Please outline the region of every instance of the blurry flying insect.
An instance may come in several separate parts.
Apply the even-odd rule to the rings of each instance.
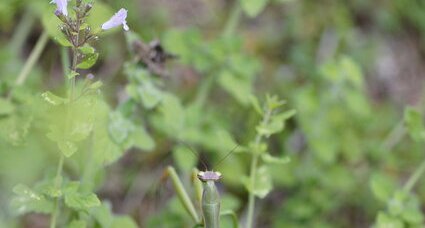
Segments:
[[[177,55],[168,52],[164,49],[159,40],[155,39],[147,44],[140,40],[133,41],[132,46],[135,52],[135,61],[138,62],[140,61],[145,64],[148,70],[152,73],[162,77],[165,77],[169,75],[165,68],[165,63],[169,60],[177,58]]]
[[[238,223],[236,217],[233,212],[228,212],[220,213],[220,196],[216,186],[216,182],[222,178],[222,173],[214,171],[208,169],[205,162],[198,155],[189,145],[183,143],[201,162],[205,168],[205,171],[200,171],[197,173],[197,177],[202,183],[202,194],[201,201],[202,215],[202,219],[199,219],[196,211],[190,199],[173,167],[168,167],[166,172],[171,178],[175,189],[178,194],[180,201],[196,223],[198,223],[196,227],[213,228],[220,228],[220,216],[227,215],[232,215],[234,227],[238,227]],[[216,165],[217,167],[230,155],[240,146],[236,145],[233,149],[222,158]]]

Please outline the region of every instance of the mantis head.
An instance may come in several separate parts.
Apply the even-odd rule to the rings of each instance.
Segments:
[[[213,181],[217,181],[221,179],[222,175],[220,172],[208,171],[200,171],[197,176],[202,182]]]

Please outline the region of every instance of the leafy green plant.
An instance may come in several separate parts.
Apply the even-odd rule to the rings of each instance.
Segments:
[[[375,223],[375,227],[389,227],[422,226],[424,222],[424,217],[421,211],[419,200],[413,190],[420,178],[425,172],[425,161],[422,161],[419,165],[403,185],[402,187],[398,187],[398,185],[392,178],[382,175],[375,175],[371,182],[371,187],[376,198],[386,204],[386,210],[379,211]],[[404,114],[404,123],[407,131],[414,141],[422,143],[425,131],[422,116],[422,114],[414,108],[410,107],[406,107]]]
[[[81,77],[79,70],[90,69],[96,62],[99,54],[90,44],[92,40],[97,40],[101,28],[93,30],[88,16],[92,9],[93,4],[77,0],[71,3],[74,11],[67,13],[67,1],[54,1],[57,5],[56,16],[61,22],[59,27],[62,33],[49,31],[60,45],[71,48],[71,62],[69,70],[65,68],[64,73],[69,85],[69,91],[64,98],[49,91],[42,93],[39,99],[25,104],[24,109],[34,110],[36,114],[27,125],[42,131],[56,145],[54,150],[60,159],[55,173],[46,172],[46,178],[37,182],[33,188],[20,184],[14,187],[13,191],[16,195],[12,201],[12,207],[20,214],[31,212],[50,214],[50,227],[62,226],[67,224],[71,227],[91,227],[95,224],[100,224],[104,227],[136,227],[135,223],[127,217],[114,217],[109,208],[104,206],[94,192],[96,186],[93,182],[96,173],[100,171],[104,164],[110,163],[119,157],[121,150],[120,141],[115,143],[112,139],[116,139],[118,132],[114,135],[108,136],[109,109],[102,99],[100,93],[101,81],[94,81],[94,76],[90,74],[78,84],[76,79]],[[4,101],[4,114],[10,114],[16,111],[12,102],[18,102],[20,94],[18,89],[25,81],[30,70],[43,49],[47,39],[46,31],[41,37],[38,43],[16,82],[17,88],[10,93],[10,100]],[[137,135],[135,140],[129,140],[122,147],[127,148],[137,144],[136,140],[147,134],[143,131],[131,128],[132,134]],[[80,181],[72,181],[72,177],[64,175],[64,167],[67,163],[79,177]],[[114,26],[121,24],[125,25],[126,10],[124,15],[117,19],[117,14],[109,21],[104,24],[114,22]],[[25,137],[25,133],[21,136],[13,136],[15,141]],[[152,147],[152,142],[146,142],[151,144],[144,147]],[[119,118],[112,115],[111,120]]]

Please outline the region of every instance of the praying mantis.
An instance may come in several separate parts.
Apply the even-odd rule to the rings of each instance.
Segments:
[[[166,174],[171,178],[174,187],[181,202],[185,209],[196,223],[195,227],[214,228],[220,228],[220,216],[230,216],[234,227],[238,228],[239,227],[236,215],[233,211],[226,211],[220,212],[220,196],[216,184],[222,177],[221,172],[210,171],[206,168],[206,171],[199,171],[195,169],[193,172],[201,182],[201,187],[198,182],[195,182],[195,188],[198,192],[198,196],[201,200],[202,218],[199,217],[194,205],[190,199],[176,171],[173,167],[169,166],[166,170]],[[228,154],[217,163],[217,165],[226,159],[238,146],[234,147]],[[196,154],[192,149],[191,151],[196,155]],[[205,163],[201,160],[205,167]]]

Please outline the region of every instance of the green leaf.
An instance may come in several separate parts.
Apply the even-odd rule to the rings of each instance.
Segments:
[[[78,149],[78,148],[75,143],[74,143],[70,141],[64,141],[66,140],[58,142],[58,146],[62,153],[67,157],[71,157]]]
[[[115,216],[112,214],[110,204],[107,202],[102,204],[102,205],[91,210],[91,213],[97,221],[101,226],[101,227],[118,228],[129,228],[138,227],[135,223],[130,217],[126,216]]]
[[[4,99],[5,98],[0,98],[0,115],[6,115],[12,113],[15,109],[14,105],[8,100]]]
[[[160,110],[161,116],[160,120],[158,120],[162,126],[163,129],[168,133],[173,135],[177,134],[182,130],[185,123],[185,111],[182,104],[178,97],[171,94],[164,94],[159,110]]]
[[[67,183],[66,183],[64,187],[63,186],[63,190],[64,194],[70,194],[77,193],[80,186],[80,182],[78,181],[72,181]]]
[[[287,103],[283,100],[280,100],[278,96],[274,95],[275,96],[266,95],[266,103],[269,110],[273,110],[282,106]]]
[[[55,106],[63,104],[69,101],[66,99],[55,95],[49,91],[48,91],[41,94],[42,98],[50,104]]]
[[[110,115],[112,111],[106,103],[103,101],[96,103],[96,107],[92,107],[96,110],[96,118],[94,123],[93,138],[93,157],[97,165],[105,165],[110,163],[114,161],[123,153],[123,149],[118,145],[109,133]]]
[[[418,111],[412,107],[406,107],[404,111],[404,122],[407,128],[409,135],[416,141],[424,140],[425,138],[425,131],[422,114]]]
[[[55,179],[50,179],[45,181],[36,187],[42,193],[52,198],[56,198],[61,197],[63,193],[61,188],[60,187],[59,185],[57,188]],[[61,181],[61,178],[60,179]]]
[[[252,186],[249,178],[245,176],[242,180],[242,181],[248,191],[253,193],[255,195],[260,198],[264,198],[272,189],[273,188],[271,176],[267,167],[268,166],[262,166],[257,168],[257,170],[255,178],[255,184],[256,185]]]
[[[374,174],[371,178],[370,186],[375,197],[381,201],[386,202],[390,199],[394,192],[396,188],[396,186],[392,180],[388,177],[382,174]]]
[[[240,0],[240,1],[242,8],[247,15],[251,17],[255,17],[264,9],[268,2],[268,0]]]
[[[402,213],[401,217],[411,225],[417,225],[421,224],[424,220],[424,216],[422,213],[421,209],[417,206],[418,207],[409,207],[405,209]]]
[[[255,110],[256,110],[258,114],[263,115],[263,111],[260,105],[260,103],[257,98],[258,97],[256,97],[253,95],[251,95],[250,98],[251,103]]]
[[[94,65],[96,63],[99,56],[99,54],[97,53],[94,53],[90,54],[86,54],[85,56],[77,66],[77,68],[82,69],[88,69]]]
[[[94,54],[95,53],[95,49],[91,46],[87,44],[83,45],[85,46],[79,48],[79,50],[82,54],[86,55],[90,54]]]
[[[290,158],[289,157],[277,158],[279,157],[274,157],[266,153],[265,153],[261,155],[262,160],[266,163],[271,164],[286,164],[290,162]]]
[[[120,112],[114,112],[110,114],[110,122],[108,127],[109,133],[111,137],[116,143],[121,144],[127,139],[130,133],[133,129],[134,127],[132,123],[126,119],[124,117]]]
[[[81,75],[79,73],[74,71],[71,71],[66,75],[68,79],[71,79],[75,77]]]
[[[153,149],[155,145],[154,141],[142,126],[137,126],[131,133],[131,134],[127,143],[125,144],[127,144],[126,148],[129,148],[133,146],[140,149],[145,151],[149,151]]]
[[[389,227],[394,228],[403,228],[404,226],[403,221],[395,217],[393,217],[384,212],[379,212],[377,217],[376,226],[378,228],[385,228]]]
[[[145,108],[150,109],[154,108],[155,107],[159,104],[162,99],[162,92],[158,89],[151,83],[146,82],[137,88],[137,89],[142,101]]]
[[[272,116],[270,121],[268,123],[264,123],[256,127],[258,133],[267,137],[268,137],[273,134],[277,133],[283,130],[285,125],[285,121],[289,118],[295,115],[296,111],[292,110]]]
[[[42,21],[43,27],[46,30],[50,37],[52,37],[54,41],[55,41],[61,45],[67,47],[71,47],[72,45],[65,36],[60,30],[59,27],[62,23],[55,15],[54,13],[55,9],[52,4],[52,6],[48,7],[50,8],[52,13],[44,13],[42,17]]]
[[[45,213],[47,214],[53,212],[54,206],[53,201],[48,200],[42,195],[32,190],[28,187],[24,185],[20,184],[13,188],[13,192],[17,195],[11,199],[11,206],[17,213],[22,214],[30,212]]]
[[[96,90],[103,86],[103,85],[102,81],[96,81],[96,82],[89,84],[91,85],[87,88],[94,90]]]
[[[77,151],[78,147],[77,143],[87,138],[93,130],[93,122],[96,117],[96,112],[95,105],[98,99],[90,96],[84,96],[73,102],[63,105],[59,105],[49,108],[44,115],[48,121],[49,131],[46,136],[52,141],[56,142],[61,152],[68,157],[72,155]],[[67,119],[65,117],[73,117]]]
[[[133,219],[127,216],[115,216],[110,227],[111,228],[136,228],[138,227],[136,223],[133,220]]]
[[[78,210],[86,210],[93,207],[99,206],[102,204],[101,203],[97,196],[93,193],[84,194],[80,193],[69,193],[65,195],[65,204],[69,207]]]
[[[81,220],[73,220],[68,226],[68,228],[85,228],[87,227],[87,223],[85,221]]]
[[[227,70],[223,70],[219,75],[219,82],[222,87],[228,92],[241,104],[245,105],[249,103],[252,95],[252,89],[251,80],[247,78],[244,78],[238,77],[233,73]]]
[[[361,87],[363,84],[363,76],[360,68],[353,60],[353,59],[347,56],[343,56],[345,57],[342,57],[339,63],[345,77],[349,82],[357,87]]]
[[[388,210],[390,214],[390,215],[397,216],[401,215],[402,212],[406,209],[406,205],[405,204],[409,196],[408,193],[407,193],[403,191],[396,191],[394,195],[388,202]]]

